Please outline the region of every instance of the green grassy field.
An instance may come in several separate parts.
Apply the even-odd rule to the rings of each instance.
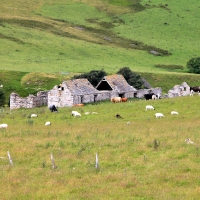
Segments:
[[[198,27],[199,17],[199,2],[195,0],[189,1],[183,1],[179,3],[157,1],[159,0],[148,1],[142,0],[140,4],[136,1],[90,1],[86,0],[78,1],[67,0],[47,1],[43,0],[39,2],[35,0],[29,4],[19,0],[15,2],[11,1],[1,2],[0,27],[0,35],[1,45],[0,56],[1,60],[0,69],[4,70],[8,70],[32,72],[41,71],[50,73],[63,71],[70,72],[85,72],[94,69],[106,69],[109,73],[113,73],[118,69],[128,65],[133,71],[144,72],[152,72],[156,73],[165,72],[165,70],[155,67],[156,64],[175,65],[180,65],[184,67],[183,72],[187,72],[186,65],[187,61],[191,58],[199,55],[199,31]],[[161,52],[168,52],[170,55],[158,56],[154,56],[148,52],[157,49]],[[137,46],[130,46],[135,43]]]
[[[200,96],[184,97],[170,99],[162,99],[158,101],[147,101],[134,99],[127,103],[113,104],[107,101],[96,104],[88,104],[81,108],[60,108],[58,113],[50,113],[47,107],[15,110],[11,113],[8,107],[0,108],[0,124],[8,123],[8,130],[0,129],[0,199],[4,200],[47,199],[68,199],[72,200],[83,199],[106,199],[161,200],[199,199],[200,184],[198,175],[200,158],[199,145],[200,126],[199,122],[200,112],[198,108]],[[104,69],[109,74],[114,74],[121,68],[125,66],[138,73],[143,77],[154,87],[162,87],[163,93],[167,93],[172,87],[185,81],[190,85],[200,85],[200,76],[187,73],[186,63],[189,59],[200,55],[199,42],[199,17],[200,1],[194,0],[177,2],[156,0],[93,0],[34,0],[30,1],[18,0],[1,0],[0,5],[0,81],[6,93],[6,103],[8,103],[10,93],[14,91],[23,96],[42,90],[47,90],[78,73]],[[70,114],[73,109],[80,111],[83,116],[74,119]],[[154,111],[145,111],[146,104],[151,104],[157,109]],[[166,118],[158,119],[153,115],[157,112],[162,112]],[[6,151],[10,152],[14,164],[11,168]],[[52,152],[57,168],[53,170],[50,156]],[[97,152],[99,157],[99,168],[95,169],[95,158]],[[148,52],[152,50],[158,51],[163,56],[154,56]],[[172,65],[182,66],[183,70],[177,68],[172,71],[168,66]],[[179,116],[173,116],[169,113],[173,110],[179,111]],[[185,143],[187,137],[196,143],[189,145]],[[88,111],[98,112],[97,115],[83,115]],[[39,117],[34,119],[30,118],[30,113],[37,113]],[[43,126],[46,121],[50,121],[53,125],[47,127]],[[120,114],[124,119],[116,119],[115,114]],[[164,69],[156,65],[166,66]]]
[[[9,124],[7,130],[0,129],[0,158],[1,174],[0,191],[1,199],[91,199],[162,199],[167,200],[172,199],[176,200],[185,199],[198,199],[200,185],[198,176],[200,155],[199,148],[200,138],[199,140],[200,127],[199,122],[200,112],[197,108],[199,101],[199,96],[190,97],[181,97],[173,99],[164,99],[157,101],[147,101],[142,100],[116,104],[107,101],[95,105],[89,104],[81,108],[60,108],[58,113],[52,113],[45,107],[30,109],[21,109],[12,111],[6,110],[0,112],[0,122]],[[77,110],[83,115],[79,118],[70,117],[71,110]],[[166,118],[157,119],[153,115],[157,112],[162,112]],[[147,104],[153,105],[156,110],[152,111],[144,111]],[[50,158],[52,152],[57,169],[52,169],[52,164]],[[11,167],[8,160],[7,151],[9,151],[14,165]],[[99,168],[95,169],[95,158],[98,152]],[[190,138],[196,144],[185,144],[185,138]],[[179,111],[179,115],[174,116],[169,113],[173,110]],[[98,112],[98,114],[84,115],[86,111],[93,112]],[[50,121],[52,126],[44,127],[45,121]],[[28,118],[33,113],[38,114],[38,118]],[[120,114],[124,119],[116,119],[115,114]]]

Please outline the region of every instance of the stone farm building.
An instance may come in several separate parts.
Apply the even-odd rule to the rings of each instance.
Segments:
[[[176,85],[171,89],[168,91],[168,97],[171,98],[177,97],[180,96],[186,96],[190,94],[190,86],[185,82],[184,82],[180,85]]]
[[[72,106],[76,104],[81,104],[94,102],[107,99],[109,98],[109,93],[104,91],[104,92],[99,91],[95,88],[92,85],[87,79],[76,79],[72,80],[68,80],[63,82],[62,84],[54,86],[54,88],[48,92],[48,106],[49,108],[52,104],[58,107]]]
[[[20,97],[17,93],[13,92],[10,95],[10,108],[11,110],[21,108],[30,108],[37,107],[45,105],[47,105],[47,103],[48,91],[39,91],[36,96],[31,94],[27,97]]]
[[[156,94],[162,94],[161,88],[157,88],[145,89],[136,90],[133,86],[130,86],[122,75],[115,74],[103,77],[95,88],[87,79],[80,79],[68,80],[63,82],[59,85],[54,86],[52,90],[38,92],[37,96],[31,95],[25,98],[19,97],[19,95],[13,92],[10,96],[10,109],[21,108],[29,108],[38,107],[42,105],[48,105],[48,107],[54,105],[57,107],[70,107],[76,104],[80,104],[91,103],[104,100],[109,100],[110,98],[118,96],[128,98],[143,98],[145,93],[146,94],[154,92]]]
[[[105,76],[98,84],[96,87],[97,90],[102,91],[109,91],[110,93],[110,98],[113,97],[118,96],[128,98],[132,98],[136,97],[137,93],[137,90],[132,86],[130,86],[122,75],[115,74],[113,75]]]

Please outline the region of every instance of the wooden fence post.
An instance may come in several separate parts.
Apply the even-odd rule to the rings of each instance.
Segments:
[[[96,152],[96,162],[95,167],[97,170],[99,165],[98,162],[98,154]]]
[[[51,156],[52,168],[55,169],[58,167],[55,165],[53,154],[51,152],[50,158]]]
[[[11,158],[10,153],[11,152],[7,151],[8,158],[11,166],[13,166],[13,163]]]

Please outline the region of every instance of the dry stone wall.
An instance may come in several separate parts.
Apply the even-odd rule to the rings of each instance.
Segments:
[[[47,105],[47,100],[48,94],[47,96],[48,91],[41,91],[37,93],[37,96],[31,95],[31,94],[27,97],[21,97],[16,93],[14,93],[14,92],[10,94],[10,108],[11,110],[21,108],[31,108],[38,107],[43,105]]]

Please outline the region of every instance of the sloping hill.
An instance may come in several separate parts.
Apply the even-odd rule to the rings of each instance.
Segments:
[[[167,92],[173,85],[182,83],[184,81],[194,85],[200,85],[200,79],[199,75],[186,74],[187,70],[186,65],[187,61],[191,58],[200,55],[199,42],[199,36],[200,2],[195,0],[176,2],[156,0],[144,0],[140,1],[136,0],[96,0],[92,1],[88,0],[39,0],[34,0],[30,2],[22,0],[8,0],[0,3],[0,40],[1,44],[0,53],[0,70],[4,71],[17,71],[25,73],[34,72],[41,72],[57,74],[61,72],[73,74],[74,73],[80,73],[103,69],[110,74],[116,73],[119,69],[125,66],[129,67],[133,71],[138,72],[148,80],[153,87],[160,86]],[[10,90],[7,90],[7,97],[14,86],[2,76],[1,83],[4,82]],[[44,83],[46,85],[38,85],[37,88],[49,89],[53,85]],[[24,96],[26,93],[19,83],[18,91]],[[27,93],[38,91],[32,87]],[[159,56],[151,53],[149,51],[157,52]]]
[[[1,64],[0,69],[23,71],[31,72],[36,71],[52,72],[65,71],[84,72],[93,69],[105,69],[111,73],[124,66],[128,66],[135,71],[146,72],[166,72],[161,68],[155,68],[155,65],[161,64],[170,65],[180,65],[185,67],[187,61],[192,57],[200,54],[198,42],[199,36],[199,31],[198,27],[200,3],[196,0],[176,2],[163,1],[159,0],[146,1],[144,0],[140,2],[135,0],[111,1],[90,1],[86,0],[78,1],[65,1],[67,0],[49,1],[45,0],[39,1],[34,0],[30,2],[9,0],[2,3],[0,10],[0,38],[2,47],[0,51]],[[149,53],[152,49],[160,53],[164,56],[155,56]],[[187,71],[186,67],[183,72]]]

